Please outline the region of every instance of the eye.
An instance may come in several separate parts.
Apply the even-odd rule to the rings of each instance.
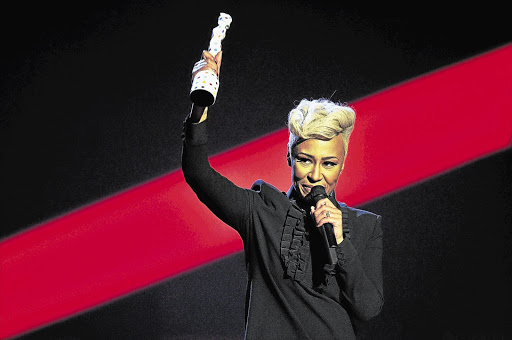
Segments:
[[[307,164],[311,164],[311,160],[308,158],[298,156],[297,158],[296,156],[296,161],[302,163]]]
[[[337,163],[335,162],[329,161],[327,161],[323,163],[325,167],[330,168],[337,166]]]

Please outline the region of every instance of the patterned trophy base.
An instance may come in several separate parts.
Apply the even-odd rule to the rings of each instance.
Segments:
[[[212,105],[215,103],[216,96],[218,91],[219,83],[217,75],[212,71],[208,70],[204,70],[196,74],[192,83],[190,95],[190,99],[197,105],[204,107]]]

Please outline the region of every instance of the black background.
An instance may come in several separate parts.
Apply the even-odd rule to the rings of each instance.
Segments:
[[[510,41],[507,10],[494,3],[405,3],[263,1],[257,2],[217,1],[203,2],[125,1],[82,1],[3,5],[0,22],[2,35],[0,140],[2,204],[0,237],[6,236],[179,167],[181,125],[190,105],[188,98],[190,70],[207,45],[219,11],[233,15],[233,23],[225,41],[220,93],[209,114],[212,155],[285,126],[286,114],[300,98],[330,97],[334,100],[351,101],[397,83],[497,47]],[[508,149],[362,206],[383,215],[385,238],[385,308],[363,333],[368,339],[415,339],[506,338],[511,336],[510,289],[512,283],[511,258],[511,153]],[[243,310],[245,283],[242,255],[238,254],[24,336],[28,339],[49,338],[78,339],[107,338],[243,339]]]

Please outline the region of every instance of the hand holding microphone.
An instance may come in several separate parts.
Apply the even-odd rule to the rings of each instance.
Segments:
[[[337,263],[336,245],[344,240],[343,239],[342,212],[329,200],[327,195],[323,186],[316,186],[311,189],[310,195],[315,205],[311,207],[311,212],[317,225],[322,238],[329,262],[333,264]]]

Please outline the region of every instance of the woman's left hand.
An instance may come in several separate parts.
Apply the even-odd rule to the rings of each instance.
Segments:
[[[341,243],[343,240],[342,215],[342,212],[334,206],[334,204],[327,198],[317,201],[316,207],[311,206],[311,212],[315,219],[317,227],[319,227],[326,223],[331,223],[333,226],[337,244]]]

